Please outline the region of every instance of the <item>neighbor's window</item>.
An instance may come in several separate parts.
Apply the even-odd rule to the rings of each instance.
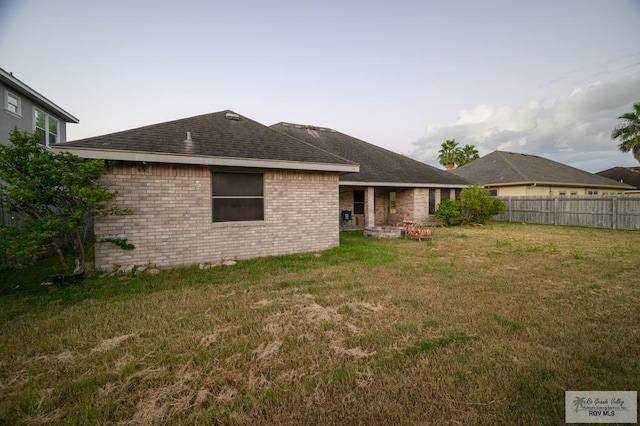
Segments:
[[[498,195],[498,190],[496,189],[490,189],[489,192],[490,196],[497,197]]]
[[[364,214],[364,206],[365,200],[364,191],[362,190],[356,190],[353,192],[354,200],[354,214]]]
[[[588,195],[598,195],[598,191],[596,190],[588,190]]]
[[[573,196],[577,196],[577,192],[571,192],[570,195]]]
[[[563,197],[566,196],[566,192],[564,191],[560,191],[559,194],[559,196]]]
[[[396,193],[395,191],[391,191],[390,193],[389,191],[389,213],[396,213]]]
[[[461,190],[462,189],[455,189],[455,200],[460,200]]]
[[[15,115],[20,116],[22,115],[21,106],[21,99],[17,96],[10,92],[5,89],[5,100],[4,104],[5,110]]]
[[[251,221],[264,220],[264,200],[263,177],[263,173],[230,173],[214,172],[212,175],[212,222]]]
[[[450,190],[448,189],[441,189],[441,195],[440,199],[441,203],[443,201],[450,200]]]
[[[54,118],[40,109],[34,108],[34,122],[35,131],[41,135],[41,143],[46,146],[54,145],[58,140],[58,120]]]

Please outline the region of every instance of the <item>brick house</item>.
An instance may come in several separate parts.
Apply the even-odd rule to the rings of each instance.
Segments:
[[[152,265],[168,267],[198,263],[324,250],[339,245],[339,225],[335,213],[339,208],[338,188],[340,174],[360,171],[357,164],[288,136],[231,111],[223,111],[55,145],[53,150],[68,152],[87,158],[110,160],[104,183],[117,192],[116,200],[120,206],[130,208],[133,215],[97,218],[94,227],[97,240],[107,237],[127,238],[137,248],[126,252],[110,242],[97,242],[95,251],[96,269],[111,270],[117,265]]]
[[[467,186],[468,182],[463,178],[334,130],[329,128],[281,122],[270,127],[275,130],[296,138],[346,159],[356,162],[360,165],[360,172],[341,175],[339,179],[339,212],[348,211],[353,213],[353,219],[343,229],[360,229],[387,225],[394,226],[403,220],[408,219],[423,223],[431,221],[439,203],[443,200],[456,198],[462,188]]]

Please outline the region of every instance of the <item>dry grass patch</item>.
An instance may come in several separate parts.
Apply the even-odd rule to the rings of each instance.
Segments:
[[[499,224],[441,229],[433,242],[365,239],[356,234],[343,234],[341,247],[324,253],[252,260],[229,268],[189,268],[148,276],[143,274],[111,278],[93,278],[81,285],[50,294],[8,294],[0,299],[4,316],[0,317],[0,417],[9,423],[248,424],[366,423],[407,424],[423,423],[454,424],[558,424],[564,420],[564,390],[636,390],[640,369],[640,279],[636,271],[640,258],[640,234],[602,230]]]

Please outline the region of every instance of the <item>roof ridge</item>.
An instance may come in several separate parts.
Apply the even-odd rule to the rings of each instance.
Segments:
[[[192,116],[169,120],[151,124],[145,125],[124,130],[117,131],[109,133],[92,136],[86,138],[71,140],[73,141],[67,141],[59,144],[84,141],[96,138],[100,138],[104,137],[117,135],[134,131],[136,131],[153,127],[160,125],[163,125],[191,119],[199,118],[212,115],[224,113],[233,113],[238,115],[245,119],[252,121],[251,119],[228,109],[224,110],[196,115]]]
[[[301,126],[295,128],[310,128],[306,126],[310,126],[315,127],[315,131],[321,128],[329,130],[333,133],[335,133],[354,140],[372,147],[377,150],[386,152],[402,158],[411,160],[411,161],[419,163],[423,165],[428,165],[428,164],[410,157],[371,143],[339,131],[328,127],[324,127],[309,125],[305,125],[287,122],[280,122],[275,124],[271,126],[274,126],[279,124],[286,125]],[[446,171],[438,169],[434,167],[435,169],[446,173]]]
[[[528,155],[526,154],[522,154],[513,152],[503,151],[496,151],[496,153],[500,155],[503,159],[510,167],[514,172],[524,180],[526,179],[526,176],[523,174],[521,172],[506,155],[502,155],[504,154],[521,155]]]
[[[336,158],[347,162],[353,164],[358,164],[358,163],[340,156],[336,154],[310,143],[302,140],[291,135],[284,133],[273,127],[275,125],[270,126],[265,126],[271,129],[280,134],[304,144],[313,148],[324,152]],[[281,122],[274,125],[279,124],[288,124],[290,123]],[[335,131],[333,131],[333,132],[340,133]]]

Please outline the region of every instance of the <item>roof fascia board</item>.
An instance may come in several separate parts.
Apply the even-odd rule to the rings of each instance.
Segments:
[[[25,84],[9,73],[7,73],[4,69],[0,68],[0,76],[4,82],[5,81],[8,86],[21,92],[29,97],[31,97],[43,104],[63,118],[66,122],[79,123],[79,119],[78,119],[39,93]]]
[[[343,164],[313,163],[273,160],[267,160],[244,158],[197,156],[163,153],[154,153],[134,151],[104,150],[89,148],[58,146],[53,145],[50,149],[74,154],[84,158],[92,159],[115,160],[141,162],[196,165],[217,166],[281,169],[286,169],[351,173],[359,172],[359,164]]]
[[[464,184],[446,184],[424,183],[416,183],[378,182],[354,181],[341,181],[338,183],[342,186],[359,186],[382,187],[402,187],[425,188],[464,188],[470,185]]]

